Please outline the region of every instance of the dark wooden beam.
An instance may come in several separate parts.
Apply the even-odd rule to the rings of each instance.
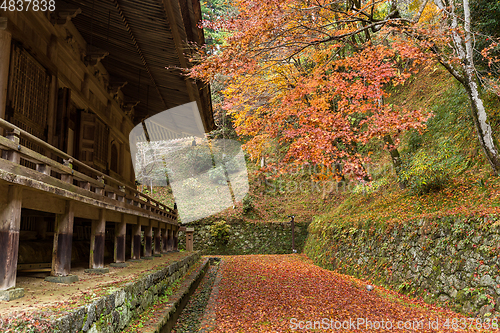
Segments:
[[[131,259],[138,260],[140,259],[141,245],[141,229],[140,218],[137,218],[137,224],[133,225],[132,232],[132,240],[131,255]]]
[[[70,274],[71,266],[72,241],[73,237],[74,212],[73,211],[74,201],[71,200],[66,202],[66,205],[64,214],[57,214],[56,219],[53,248],[52,267],[51,276],[66,276]]]
[[[105,211],[101,209],[98,220],[93,220],[92,223],[91,236],[90,249],[89,268],[94,269],[103,268],[104,266],[105,232],[105,226],[106,222],[105,215]]]
[[[186,58],[185,53],[187,46],[187,36],[186,32],[184,28],[184,23],[182,17],[182,12],[180,8],[178,0],[162,0],[172,33],[174,40],[179,60],[181,67],[186,68],[191,67]],[[198,94],[194,91],[191,80],[186,78],[185,82],[187,89],[188,94],[191,101],[196,101],[200,112],[202,111],[202,107],[200,99]]]
[[[122,214],[122,220],[120,223],[116,223],[115,227],[115,231],[114,254],[114,261],[117,263],[124,263],[126,259],[125,257],[126,235],[126,229],[125,216],[126,215]]]
[[[9,185],[7,196],[5,202],[0,202],[0,242],[1,246],[0,257],[0,291],[15,287],[18,256],[20,223],[21,219],[22,193],[22,188],[14,185]]]
[[[161,249],[161,237],[160,228],[158,227],[159,228],[154,228],[154,254],[159,254],[162,252]]]
[[[151,257],[152,255],[152,227],[151,222],[149,225],[145,227],[144,238],[144,256],[147,257]]]
[[[162,245],[161,251],[162,253],[166,253],[168,250],[168,228],[167,230],[168,225],[164,225],[162,229],[161,229]]]

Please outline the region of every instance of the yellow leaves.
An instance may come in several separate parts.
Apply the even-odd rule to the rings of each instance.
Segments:
[[[427,1],[427,3],[421,16],[419,22],[424,23],[436,23],[436,21],[439,17],[440,12],[439,8],[435,5],[433,1]],[[410,12],[411,12],[415,15],[417,14],[420,9],[420,8],[425,0],[413,0],[409,7]]]

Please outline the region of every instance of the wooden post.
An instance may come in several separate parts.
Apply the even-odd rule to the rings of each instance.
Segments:
[[[11,184],[8,188],[7,198],[6,202],[0,202],[0,242],[1,246],[0,257],[0,290],[6,290],[10,288],[15,287],[17,268],[19,241],[19,234],[21,218],[22,192],[22,188]]]
[[[152,255],[152,229],[151,220],[150,223],[145,229],[145,233],[144,256],[147,257],[151,257]]]
[[[186,251],[193,251],[193,240],[194,228],[186,228]]]
[[[57,214],[56,218],[53,249],[52,264],[51,276],[66,276],[70,274],[71,266],[72,241],[73,235],[74,211],[74,201],[67,201],[64,214]]]
[[[36,170],[46,175],[50,175],[51,171],[51,167],[45,164],[37,164],[36,166]]]
[[[172,226],[169,227],[172,228],[168,230],[168,244],[167,242],[168,250],[169,252],[173,251],[174,247],[173,232]]]
[[[161,229],[162,243],[162,253],[166,253],[168,250],[168,225],[165,225],[163,229]]]
[[[131,259],[138,260],[140,260],[141,244],[141,229],[140,220],[138,217],[137,222],[137,224],[133,226],[132,233],[132,242],[131,255]]]
[[[72,174],[62,174],[61,176],[61,180],[65,182],[72,183],[73,183],[73,178]],[[73,160],[71,159],[64,159],[63,165],[72,169],[72,164]]]
[[[154,228],[154,254],[156,255],[161,253],[161,239],[160,228],[158,227],[156,228]]]
[[[105,211],[101,208],[99,215],[99,219],[92,221],[91,237],[90,246],[90,253],[89,268],[93,269],[104,268],[104,259],[105,237],[105,226],[106,222],[105,215]]]
[[[173,231],[173,251],[178,251],[178,227],[173,227],[176,229],[174,230]]]
[[[123,213],[122,216],[121,221],[120,223],[116,223],[115,230],[115,234],[114,257],[114,261],[117,263],[124,263],[125,261],[125,257],[126,235],[126,224],[124,220],[125,215]]]
[[[7,29],[7,18],[0,18],[0,118],[5,119],[6,113],[7,90],[9,82],[8,77],[10,67],[11,47],[11,33],[5,29]],[[3,134],[3,130],[1,130],[0,135]]]
[[[18,164],[20,163],[20,155],[18,151],[12,150],[8,150],[3,152],[3,157],[11,162]],[[20,131],[16,129],[16,130],[7,133],[7,138],[15,143],[20,148],[19,143],[20,145]]]

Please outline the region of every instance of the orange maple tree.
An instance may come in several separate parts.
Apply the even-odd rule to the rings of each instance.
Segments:
[[[196,55],[197,64],[188,71],[191,77],[209,82],[222,73],[227,79],[224,109],[235,118],[236,133],[248,139],[245,146],[252,158],[268,157],[278,150],[271,147],[279,147],[280,157],[272,159],[280,169],[285,169],[287,165],[309,163],[325,165],[343,165],[342,173],[366,178],[366,172],[363,166],[370,158],[359,151],[373,139],[383,139],[393,150],[402,132],[409,129],[423,130],[430,114],[422,110],[408,110],[404,106],[384,104],[384,98],[388,96],[386,87],[402,84],[425,62],[432,60],[440,62],[465,85],[473,78],[465,82],[457,69],[460,59],[455,56],[449,46],[455,40],[458,33],[444,32],[448,26],[440,24],[449,14],[428,1],[417,1],[411,18],[403,18],[398,7],[399,1],[352,0],[340,1],[316,0],[236,0],[231,2],[238,15],[204,23],[206,27],[226,32],[221,51],[204,49]],[[481,143],[489,141],[477,127]]]

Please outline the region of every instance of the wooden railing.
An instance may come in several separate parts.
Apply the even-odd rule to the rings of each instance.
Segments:
[[[6,136],[0,136],[0,149],[4,152],[1,157],[19,165],[21,158],[36,164],[36,171],[48,176],[60,177],[61,180],[68,183],[75,184],[84,189],[120,202],[124,202],[141,208],[153,213],[172,219],[177,219],[177,215],[175,211],[169,207],[140,192],[133,188],[87,165],[35,136],[0,118],[0,127],[7,131]],[[61,158],[63,162],[58,161],[34,151],[20,144],[20,138],[24,138],[28,141],[37,145],[53,156]],[[77,167],[78,171],[73,168]]]

